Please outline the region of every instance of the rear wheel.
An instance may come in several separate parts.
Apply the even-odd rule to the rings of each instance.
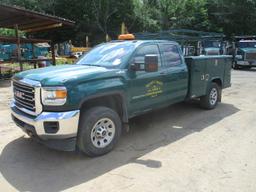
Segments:
[[[252,66],[244,66],[243,69],[248,69],[248,70],[252,68]]]
[[[238,69],[240,67],[236,64],[238,63],[234,61],[232,64],[232,68],[234,69]]]
[[[213,83],[212,82],[207,92],[207,95],[204,96],[200,98],[200,104],[202,108],[207,109],[214,109],[217,105],[219,100],[220,102],[221,98],[221,88],[217,85],[219,84]]]
[[[121,121],[118,114],[113,110],[109,108],[105,107],[94,107],[83,113],[82,113],[79,127],[78,140],[77,144],[79,149],[83,152],[89,156],[99,156],[105,154],[109,152],[113,149],[119,138],[121,134]]]

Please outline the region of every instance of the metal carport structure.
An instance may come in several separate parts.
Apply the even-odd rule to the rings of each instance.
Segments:
[[[0,42],[11,43],[15,43],[17,46],[17,55],[16,59],[10,62],[16,62],[20,63],[20,70],[23,71],[23,64],[21,63],[28,62],[32,62],[42,61],[42,60],[34,58],[30,60],[26,60],[22,59],[20,45],[23,43],[32,43],[30,44],[39,43],[46,42],[51,44],[52,60],[53,65],[55,65],[55,55],[54,46],[51,40],[34,39],[28,38],[20,38],[19,31],[27,33],[35,33],[61,27],[70,27],[74,26],[75,22],[67,19],[35,11],[25,9],[17,6],[13,6],[2,4],[0,4],[0,28],[15,29],[15,37],[6,37],[4,36],[0,37]]]

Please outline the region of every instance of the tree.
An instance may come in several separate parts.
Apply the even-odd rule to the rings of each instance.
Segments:
[[[256,32],[256,0],[228,0],[230,1],[224,0],[208,0],[208,11],[210,18],[211,23],[218,28],[222,29],[227,35],[246,35],[255,34]]]
[[[91,44],[96,44],[105,40],[105,35],[108,34],[115,39],[120,32],[121,24],[125,23],[129,32],[157,32],[163,30],[167,30],[171,28],[183,28],[207,31],[225,32],[228,36],[234,34],[239,35],[256,33],[256,0],[166,0],[78,0],[1,0],[1,3],[7,3],[11,5],[16,5],[24,7],[28,9],[39,11],[73,20],[77,23],[74,28],[53,30],[45,33],[34,34],[35,36],[53,40],[59,42],[70,39],[78,46],[84,46],[86,36],[89,36]],[[0,30],[1,34],[12,34],[11,31]]]
[[[112,15],[113,16],[117,11],[117,10],[115,6],[114,7],[112,6],[114,2],[112,2],[108,0],[92,0],[93,12],[95,18],[95,22],[98,27],[103,33],[107,35],[108,33],[108,27],[109,21]]]
[[[137,32],[150,31],[156,31],[160,30],[159,19],[158,17],[159,13],[156,7],[156,6],[153,5],[152,1],[148,0],[134,0],[134,24],[132,27],[133,31]]]

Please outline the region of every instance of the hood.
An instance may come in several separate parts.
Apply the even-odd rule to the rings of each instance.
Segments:
[[[240,51],[247,53],[256,52],[256,48],[239,48]]]
[[[92,79],[103,78],[101,77],[107,76],[108,72],[113,72],[118,70],[116,69],[109,69],[102,67],[93,66],[79,65],[61,65],[59,66],[49,67],[31,70],[25,71],[17,74],[13,77],[19,79],[26,78],[32,80],[38,81],[44,86],[54,86],[63,85],[67,83],[68,82],[75,81],[76,83],[81,79],[84,81]]]
[[[215,55],[220,53],[220,48],[212,47],[208,48],[205,48],[204,50],[207,56],[209,53],[209,55],[214,54]]]

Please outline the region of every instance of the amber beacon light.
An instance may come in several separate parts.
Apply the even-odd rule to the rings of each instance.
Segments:
[[[118,36],[118,40],[134,40],[135,38],[136,37],[132,34],[122,34]]]

